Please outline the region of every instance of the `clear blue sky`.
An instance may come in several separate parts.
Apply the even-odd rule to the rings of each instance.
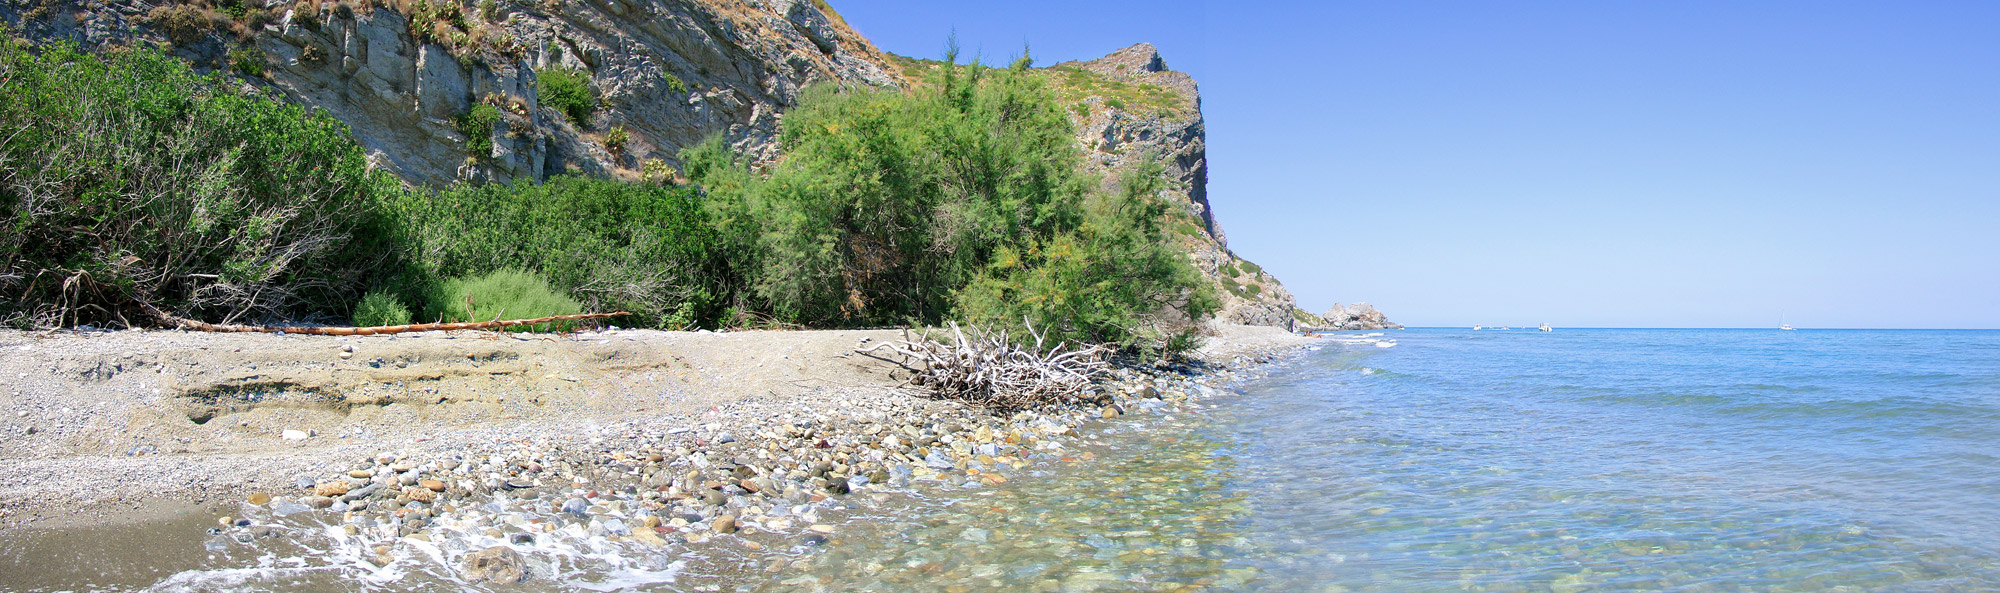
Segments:
[[[1091,58],[1143,40],[1160,47],[1170,67],[1194,74],[1203,91],[1211,172],[1210,196],[1234,251],[1278,275],[1310,311],[1340,302],[1369,301],[1411,326],[1552,323],[1558,326],[1739,327],[1874,327],[2000,328],[2000,2],[1585,2],[1563,3],[1304,2],[1291,5],[1230,2],[884,2],[832,0],[848,22],[886,51],[936,58],[953,30],[965,50],[1003,61],[1029,43],[1039,63]]]

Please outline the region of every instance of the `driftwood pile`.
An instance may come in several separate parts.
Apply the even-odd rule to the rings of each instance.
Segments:
[[[1038,335],[1030,325],[1027,332],[1035,339],[1032,348],[1014,344],[1007,332],[979,329],[963,330],[954,322],[940,341],[929,329],[912,339],[906,330],[904,340],[878,344],[857,353],[872,353],[884,348],[904,358],[899,364],[914,373],[904,384],[929,389],[935,396],[956,399],[987,407],[1007,411],[1091,399],[1094,379],[1108,371],[1111,348],[1103,345],[1072,348],[1064,342],[1044,351],[1044,333]]]

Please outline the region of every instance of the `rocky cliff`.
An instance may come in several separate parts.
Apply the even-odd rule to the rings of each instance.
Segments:
[[[1290,328],[1311,316],[1298,314],[1293,297],[1277,279],[1227,249],[1227,238],[1208,200],[1205,127],[1198,88],[1191,75],[1170,69],[1154,45],[1141,43],[1091,61],[1060,63],[1048,69],[1062,94],[1082,108],[1073,110],[1083,147],[1088,151],[1090,167],[1104,173],[1105,184],[1115,183],[1119,173],[1137,166],[1146,158],[1157,158],[1166,168],[1168,198],[1183,207],[1188,222],[1176,229],[1196,265],[1213,283],[1224,304],[1217,318],[1229,322]]]
[[[131,0],[0,0],[0,14],[18,34],[41,40],[68,39],[93,50],[147,41],[162,43],[199,66],[233,72],[253,88],[327,111],[349,124],[375,163],[412,182],[436,186],[473,181],[540,180],[566,171],[631,178],[670,170],[679,149],[718,133],[753,157],[774,157],[779,114],[793,104],[802,86],[816,82],[892,87],[901,82],[879,52],[822,2],[794,0],[482,0],[478,2],[210,0],[190,3]],[[574,119],[540,97],[538,78],[553,71],[581,74],[596,97],[585,118]],[[488,126],[460,125],[476,104],[493,105],[499,117]]]
[[[678,150],[717,134],[758,161],[775,158],[779,119],[807,84],[900,88],[923,62],[884,54],[852,29],[822,0],[74,0],[0,0],[0,16],[16,34],[43,41],[66,39],[96,51],[139,43],[158,43],[200,67],[232,75],[249,89],[327,111],[348,124],[374,163],[413,183],[438,187],[467,182],[534,182],[567,172],[633,178],[674,174]],[[1148,158],[1165,165],[1166,197],[1183,207],[1174,231],[1223,300],[1221,321],[1287,327],[1315,318],[1296,309],[1291,295],[1276,278],[1233,254],[1208,199],[1204,124],[1198,87],[1188,74],[1171,70],[1153,45],[1139,44],[1098,59],[1040,69],[1068,102],[1090,165],[1109,184]],[[578,106],[571,95],[544,97],[544,78],[583,81],[590,98]]]

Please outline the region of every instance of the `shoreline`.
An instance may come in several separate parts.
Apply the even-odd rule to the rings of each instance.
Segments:
[[[341,527],[374,568],[420,560],[416,548],[435,541],[455,560],[492,544],[533,550],[591,540],[655,551],[715,548],[727,539],[745,557],[734,564],[760,565],[761,551],[825,544],[839,531],[838,517],[925,488],[975,488],[1005,481],[1029,467],[1088,462],[1061,455],[1078,429],[1120,414],[1149,411],[1201,398],[1215,383],[1316,341],[1275,328],[1221,326],[1196,358],[1209,368],[1191,376],[1122,367],[1110,383],[1113,403],[1004,416],[899,389],[895,365],[851,352],[863,344],[902,337],[895,329],[694,333],[620,330],[571,336],[426,335],[368,338],[133,332],[54,335],[0,332],[1,372],[26,380],[5,394],[7,421],[41,424],[33,433],[12,425],[0,455],[0,537],[25,538],[95,528],[161,523],[196,514],[215,529],[205,544],[211,552],[256,541],[303,518]]]

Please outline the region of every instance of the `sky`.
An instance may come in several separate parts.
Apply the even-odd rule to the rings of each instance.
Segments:
[[[832,0],[847,22],[887,52],[939,58],[948,36],[994,63],[1030,49],[1038,64],[1093,58],[1141,41],[1157,45],[1170,68],[1193,74],[1203,95],[1212,205],[1234,252],[1276,275],[1309,311],[1364,300],[1411,326],[1527,325],[1545,322],[1561,327],[2000,328],[2000,2],[1300,2],[1007,2]]]

